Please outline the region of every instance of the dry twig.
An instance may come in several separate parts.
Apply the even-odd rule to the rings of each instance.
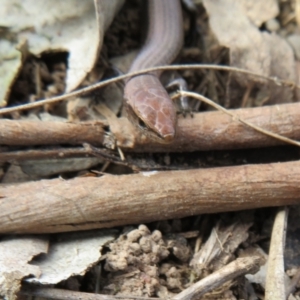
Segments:
[[[300,185],[300,162],[288,162],[260,165],[251,165],[206,169],[199,169],[183,171],[148,172],[136,174],[116,176],[106,175],[100,178],[77,178],[65,181],[61,179],[46,180],[3,186],[0,190],[0,233],[23,232],[57,232],[103,228],[177,218],[205,213],[212,213],[256,208],[263,207],[299,204]]]
[[[263,134],[283,142],[286,143],[294,145],[299,147],[300,146],[300,142],[290,139],[272,132],[264,129],[259,126],[254,125],[254,124],[244,120],[243,119],[239,117],[239,115],[228,110],[217,104],[208,98],[198,94],[189,92],[180,91],[179,96],[190,97],[206,103],[220,111],[224,112],[225,114],[230,115],[233,119],[238,121],[247,126]]]
[[[11,146],[18,145],[26,146],[35,145],[76,144],[82,144],[83,142],[90,143],[94,143],[97,141],[98,145],[104,142],[104,128],[105,123],[98,121],[75,123],[43,121],[10,120],[6,119],[0,119],[0,137],[1,145],[7,145]]]
[[[238,277],[250,273],[256,273],[259,269],[260,261],[260,257],[246,257],[244,258],[238,258],[234,261],[230,263],[214,273],[209,275],[195,284],[173,297],[172,300],[189,300],[197,297],[198,299],[206,293],[215,289],[219,287],[229,280],[233,280]]]
[[[151,152],[186,152],[202,150],[213,150],[263,147],[283,144],[284,142],[267,136],[240,123],[232,120],[232,117],[218,111],[216,112],[207,112],[194,114],[194,117],[179,118],[176,138],[174,142],[170,144],[162,144],[156,143],[146,137],[141,137],[139,132],[135,131],[129,121],[124,118],[119,119],[114,123],[120,122],[118,126],[115,124],[110,128],[114,135],[118,140],[118,146],[125,149],[132,151],[140,152],[144,151]],[[89,122],[77,124],[54,122],[12,121],[0,119],[1,145],[39,145],[46,144],[50,145],[57,144],[80,144],[84,142],[94,145],[100,145],[107,142],[107,137],[103,133],[103,124],[100,122]],[[277,134],[291,139],[300,140],[300,124],[298,121],[300,118],[300,103],[296,103],[262,107],[232,110],[229,110],[231,114],[236,115],[245,122],[249,122],[259,127]]]
[[[286,230],[288,211],[287,207],[282,207],[278,212],[275,218],[274,225],[273,225],[271,241],[268,260],[268,267],[266,279],[265,296],[265,300],[282,300],[286,299],[286,292],[284,276],[285,276],[284,267],[284,251],[286,235]]]

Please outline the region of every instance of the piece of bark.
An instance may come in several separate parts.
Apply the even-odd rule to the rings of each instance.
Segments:
[[[117,127],[115,123],[111,128],[115,136],[118,137],[118,146],[131,151],[141,152],[145,151],[150,152],[186,152],[202,150],[219,150],[264,147],[284,144],[283,142],[260,133],[242,124],[231,117],[221,112],[214,111],[194,114],[192,119],[189,115],[185,118],[179,116],[178,122],[176,140],[170,144],[159,144],[133,130],[132,125],[124,118],[118,119],[121,125]],[[54,144],[81,144],[85,142],[95,145],[101,145],[105,140],[103,133],[103,124],[100,122],[82,123],[78,124],[50,122],[14,121],[0,119],[0,145],[38,145],[45,144],[49,145]],[[230,110],[241,118],[263,128],[290,138],[300,140],[300,103],[278,105],[254,108]],[[132,136],[129,132],[133,132]]]
[[[300,162],[288,162],[284,163],[253,165],[207,169],[198,169],[185,171],[147,172],[137,174],[116,176],[106,175],[100,178],[77,178],[65,181],[61,179],[44,180],[0,187],[0,233],[12,233],[31,232],[35,233],[56,232],[104,228],[178,218],[206,213],[211,213],[296,204],[300,204]]]

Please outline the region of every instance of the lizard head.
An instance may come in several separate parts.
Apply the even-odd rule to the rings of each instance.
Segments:
[[[176,133],[176,113],[174,105],[168,94],[156,76],[150,75],[141,75],[130,79],[125,86],[124,97],[126,102],[129,119],[142,130],[147,135],[161,143],[169,143],[173,141]]]

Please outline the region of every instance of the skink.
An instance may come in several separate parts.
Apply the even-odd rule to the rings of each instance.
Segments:
[[[155,72],[148,74],[135,76],[129,79],[125,85],[124,96],[129,112],[129,116],[135,122],[142,121],[146,126],[146,133],[157,140],[164,142],[170,142],[174,139],[176,127],[176,113],[174,105],[167,92],[160,82],[159,77],[162,72]],[[144,45],[131,66],[130,72],[136,71],[152,67],[170,64],[177,56],[183,44],[183,33],[182,16],[180,0],[148,0],[148,7],[149,21],[147,38]]]

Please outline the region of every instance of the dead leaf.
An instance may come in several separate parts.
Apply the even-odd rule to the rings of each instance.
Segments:
[[[14,79],[18,74],[21,68],[21,54],[14,46],[11,42],[3,39],[0,42],[0,63],[1,61],[0,68],[0,107],[3,107],[7,105],[7,95],[9,92],[14,81]],[[1,11],[0,14],[1,16]]]
[[[295,62],[293,52],[291,48],[284,39],[274,33],[261,32],[249,17],[249,10],[249,5],[244,6],[243,2],[232,0],[220,0],[212,1],[204,0],[203,2],[209,16],[210,25],[220,44],[229,48],[230,61],[230,65],[236,67],[248,70],[262,75],[275,77],[295,82],[296,80]],[[289,88],[266,83],[265,81],[257,77],[245,75],[237,73],[232,73],[229,79],[228,86],[228,98],[234,103],[240,103],[245,91],[249,88],[256,93],[257,96],[262,95],[261,102],[265,102],[269,99],[268,104],[291,102],[293,98],[293,91]],[[254,5],[261,5],[260,1],[252,2],[251,10],[254,11]]]
[[[234,251],[238,248],[238,246],[248,238],[248,229],[252,226],[252,222],[247,221],[243,222],[235,222],[229,226],[225,227],[221,226],[221,222],[218,222],[211,232],[210,236],[206,242],[202,247],[199,252],[196,253],[191,261],[190,265],[200,274],[202,270],[208,268],[213,270],[217,270],[227,264],[233,256]]]
[[[120,0],[102,1],[96,1],[96,6],[97,18],[95,11],[95,6],[92,0],[86,1],[74,0],[58,1],[60,0],[46,1],[22,0],[4,0],[1,2],[0,19],[0,26],[6,28],[11,35],[15,35],[13,40],[3,39],[0,48],[5,50],[2,54],[2,63],[0,67],[0,74],[7,74],[5,84],[1,89],[0,99],[7,98],[12,79],[18,74],[21,63],[21,55],[15,50],[15,46],[22,40],[26,40],[29,52],[37,56],[44,52],[57,51],[68,51],[69,55],[67,77],[67,91],[74,89],[80,84],[86,75],[93,67],[98,57],[102,44],[104,32],[108,27],[112,21],[116,13],[122,5],[124,1]]]
[[[100,231],[96,231],[76,233],[61,234],[56,241],[51,242],[47,256],[44,256],[32,262],[36,266],[40,269],[42,273],[40,277],[27,279],[26,281],[35,283],[46,284],[55,284],[67,279],[72,276],[79,275],[84,275],[86,271],[90,269],[93,265],[97,263],[101,257],[101,250],[104,245],[114,239],[116,231],[110,230],[104,230]]]
[[[300,24],[300,1],[298,0],[296,0],[295,3],[295,10],[296,20],[299,27]]]
[[[103,160],[99,158],[93,157],[86,157],[82,158],[74,158],[54,159],[32,160],[28,160],[19,163],[23,172],[33,177],[45,177],[66,172],[74,172],[89,169],[103,162]]]
[[[25,173],[24,172],[19,165],[11,164],[6,171],[1,182],[2,183],[4,184],[17,183],[25,182],[33,180],[37,180],[38,178],[29,175]]]
[[[258,272],[254,274],[248,274],[245,276],[251,283],[255,283],[259,284],[263,287],[265,287],[266,277],[267,263],[268,255],[261,248],[257,246],[258,247],[249,247],[245,249],[241,250],[239,250],[239,257],[251,257],[256,256],[260,257],[262,264]]]
[[[22,279],[31,275],[33,275],[38,278],[41,273],[40,267],[29,264],[33,257],[42,253],[46,253],[48,249],[48,240],[43,238],[24,236],[19,236],[17,237],[9,237],[3,238],[0,244],[0,295],[11,300],[16,299],[16,295],[20,288]]]
[[[253,1],[251,1],[253,0],[239,0],[239,1],[249,19],[258,27],[259,27],[265,22],[274,18],[279,14],[279,10],[278,1],[276,0]]]

